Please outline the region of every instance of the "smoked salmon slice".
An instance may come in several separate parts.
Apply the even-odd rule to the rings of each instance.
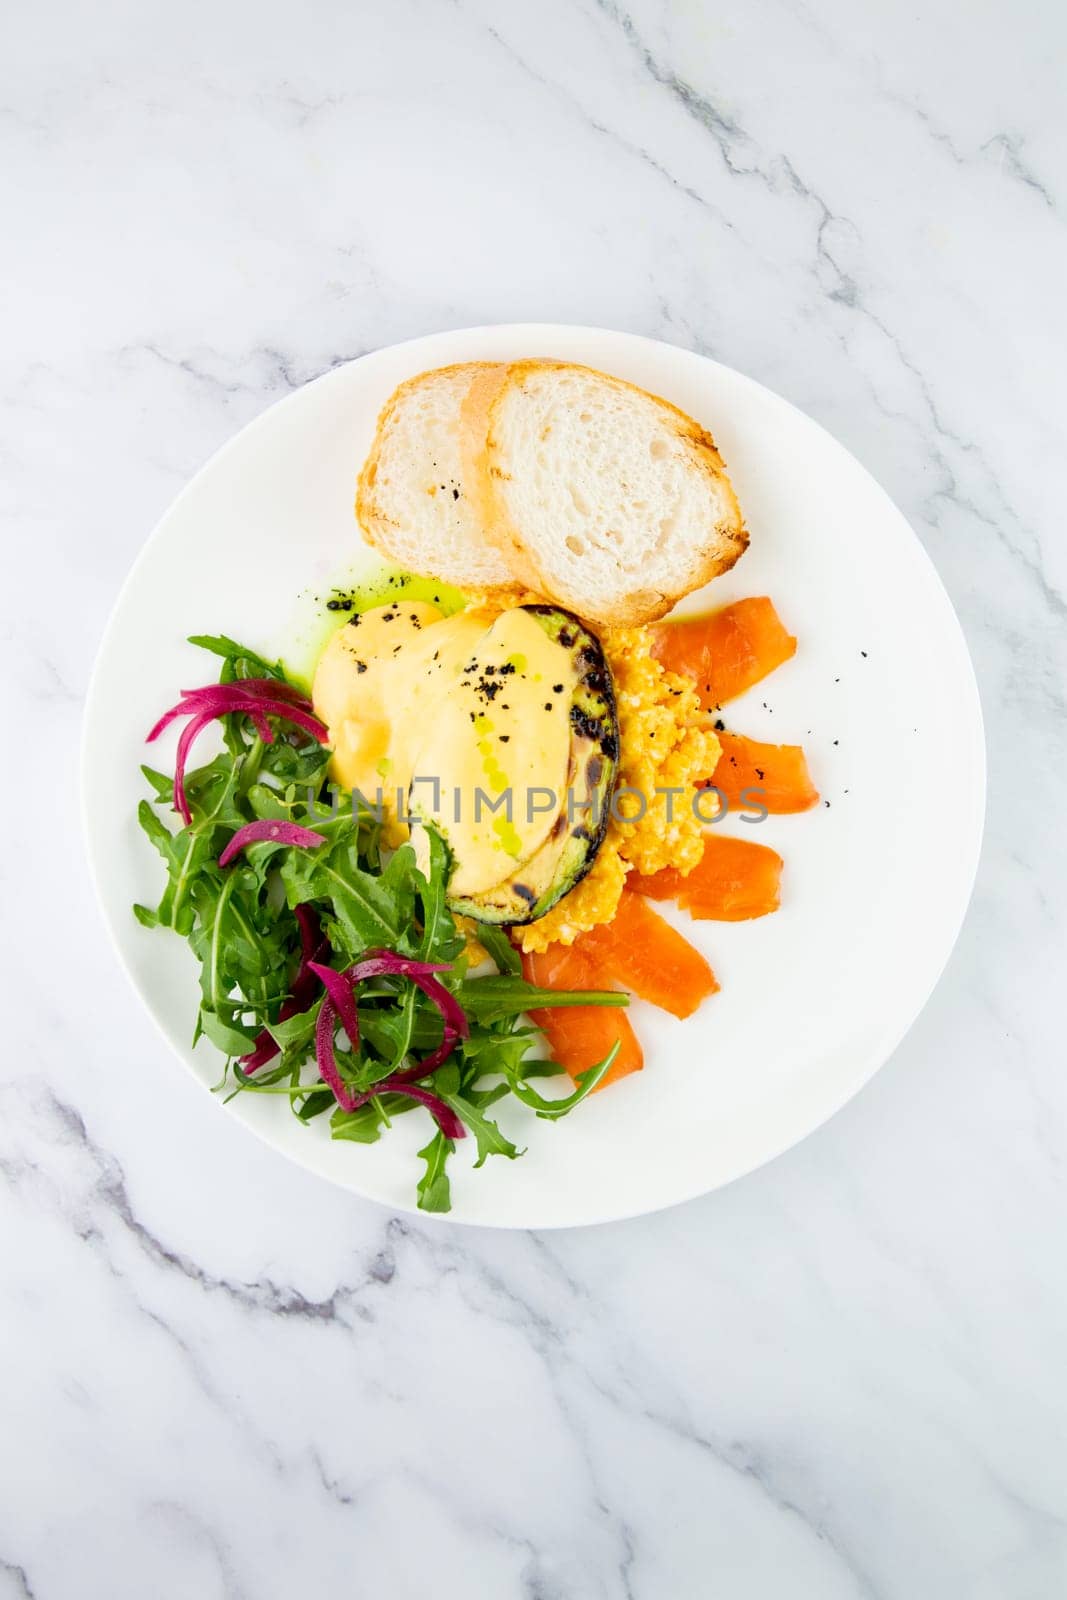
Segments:
[[[761,801],[770,814],[786,814],[807,811],[819,801],[819,794],[812,782],[803,749],[799,746],[766,744],[724,731],[719,734],[722,752],[711,781],[731,804],[747,805],[754,810]]]
[[[531,1018],[545,1035],[553,1058],[573,1077],[601,1061],[618,1041],[620,1050],[597,1090],[644,1067],[643,1051],[625,1011],[613,1007],[577,1006],[554,1009],[546,1008],[530,1012]],[[610,988],[593,964],[577,947],[555,944],[546,951],[522,954],[522,970],[527,981],[540,987],[564,990]]]
[[[692,679],[699,693],[703,710],[714,710],[753,686],[793,656],[798,641],[784,627],[769,596],[745,598],[716,612],[660,623],[654,630],[653,653],[666,669]]]
[[[599,987],[611,981],[680,1018],[689,1017],[703,1000],[720,988],[714,973],[704,956],[649,906],[640,894],[624,890],[613,920],[580,934],[575,946],[582,957],[589,960]]]
[[[769,847],[749,840],[721,835],[716,832],[705,835],[703,858],[690,873],[684,875],[674,868],[667,868],[648,876],[630,875],[628,885],[634,892],[655,899],[674,900],[696,920],[743,921],[760,917],[778,909],[780,902],[780,878],[783,862],[777,852]]]

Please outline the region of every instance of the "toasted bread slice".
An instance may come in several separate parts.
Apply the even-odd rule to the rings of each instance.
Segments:
[[[632,626],[662,617],[682,597],[733,565],[749,542],[738,504],[713,438],[696,422],[669,403],[619,379],[579,366],[548,359],[512,363],[505,378],[481,385],[466,408],[463,456],[469,489],[479,518],[518,580],[594,622]]]
[[[497,544],[486,536],[464,478],[461,456],[462,406],[474,380],[480,380],[479,394],[487,397],[506,374],[506,367],[487,363],[466,363],[423,373],[398,387],[379,416],[375,440],[359,478],[355,513],[369,541],[406,571],[442,579],[461,588],[493,589],[514,586],[510,562]]]

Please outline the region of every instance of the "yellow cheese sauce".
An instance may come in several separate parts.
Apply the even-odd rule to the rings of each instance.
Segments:
[[[565,805],[570,743],[570,709],[576,679],[571,654],[548,635],[529,613],[517,607],[500,612],[478,604],[447,618],[430,602],[403,599],[357,614],[334,634],[320,660],[312,687],[315,710],[329,728],[334,780],[375,804],[379,799],[391,818],[390,838],[404,838],[406,812],[438,827],[452,846],[454,865],[449,887],[452,896],[476,896],[507,881],[547,840],[560,805]],[[416,849],[423,830],[415,829]]]

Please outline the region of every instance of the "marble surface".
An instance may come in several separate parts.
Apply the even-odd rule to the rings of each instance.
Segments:
[[[899,7],[888,0],[758,0],[723,7],[682,0],[494,0],[74,6],[11,10],[0,60],[0,214],[3,220],[0,649],[7,725],[2,876],[5,1044],[0,1069],[0,1596],[55,1600],[464,1595],[588,1600],[1052,1600],[1067,1591],[1064,973],[1066,546],[1063,530],[1064,12],[1049,0]],[[972,913],[939,990],[873,1086],[803,1147],[729,1190],[644,1222],[548,1236],[497,1235],[395,1219],[291,1169],[230,1124],[170,1062],[106,946],[83,864],[76,782],[80,703],[108,609],[149,528],[208,453],[273,400],[336,361],[432,329],[519,318],[613,324],[709,352],[779,390],[833,430],[877,475],[914,523],[953,595],[975,655],[992,757],[987,844]]]

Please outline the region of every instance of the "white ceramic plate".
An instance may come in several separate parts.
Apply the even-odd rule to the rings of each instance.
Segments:
[[[704,1193],[758,1167],[817,1128],[862,1087],[893,1050],[931,993],[956,938],[974,880],[984,811],[984,751],[979,700],[967,650],[949,600],[915,535],[875,481],[830,435],[779,397],[734,371],[675,347],[607,330],[532,324],[443,333],[375,353],[337,369],[270,409],[219,453],[181,494],[145,546],[122,592],[101,648],[84,723],[84,803],[90,854],[107,923],[133,983],[177,1055],[206,1087],[218,1078],[219,1058],[207,1043],[189,1048],[197,998],[193,960],[181,940],[137,925],[129,905],[159,899],[161,863],[135,824],[146,730],[179,689],[214,677],[213,661],[183,642],[193,632],[226,632],[265,652],[305,665],[323,612],[314,599],[378,563],[360,543],[352,509],[354,482],[381,404],[398,382],[423,369],[469,359],[551,355],[590,364],[665,396],[710,427],[725,458],[751,530],[751,549],[732,573],[686,603],[686,610],[769,592],[800,644],[794,660],[729,708],[729,726],[763,740],[803,743],[825,803],[805,815],[725,828],[774,845],[787,860],[780,913],[747,924],[677,923],[711,960],[723,989],[684,1023],[637,1003],[630,1014],[645,1046],[647,1067],[554,1125],[507,1106],[501,1120],[528,1154],[474,1171],[462,1145],[454,1160],[452,1221],[505,1226],[566,1226],[637,1215]],[[404,1116],[376,1147],[330,1141],[324,1119],[304,1128],[275,1097],[242,1096],[225,1108],[282,1153],[336,1183],[397,1209],[413,1208],[424,1112]]]

